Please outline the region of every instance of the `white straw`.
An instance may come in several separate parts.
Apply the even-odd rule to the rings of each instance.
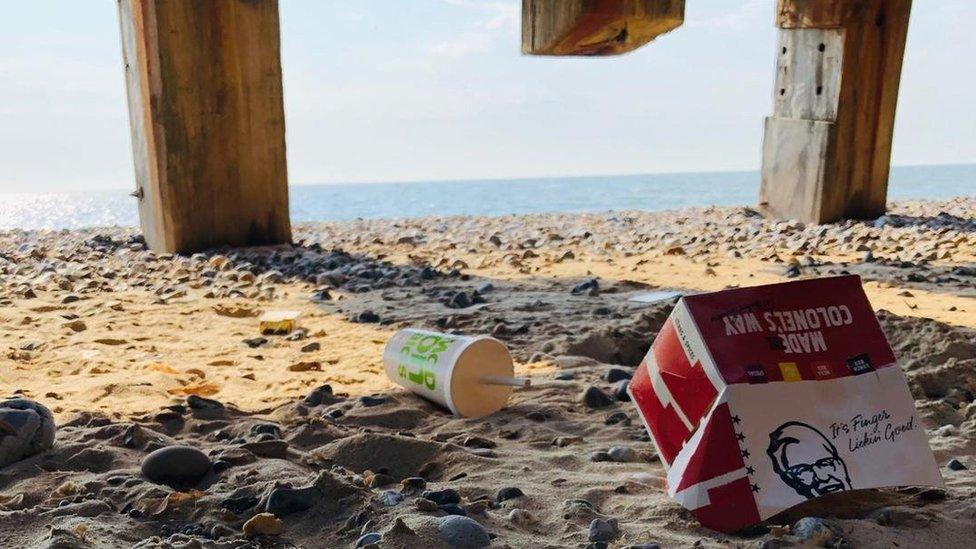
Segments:
[[[493,385],[501,385],[525,388],[531,386],[531,381],[529,378],[521,377],[493,376],[485,376],[480,378],[479,383]]]

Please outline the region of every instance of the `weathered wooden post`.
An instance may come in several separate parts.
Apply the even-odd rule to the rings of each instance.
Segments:
[[[141,224],[149,247],[156,251],[190,252],[223,245],[259,245],[291,242],[289,215],[280,55],[278,0],[210,0],[204,1],[118,0],[129,109]]]
[[[522,53],[536,55],[613,55],[628,52],[681,25],[684,18],[684,0],[522,0]]]
[[[762,159],[760,206],[771,216],[821,223],[847,218],[870,218],[882,215],[885,209],[895,109],[912,0],[778,0],[777,13],[778,39],[773,115],[766,119]]]

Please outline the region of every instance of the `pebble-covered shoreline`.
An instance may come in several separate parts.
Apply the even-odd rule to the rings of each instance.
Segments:
[[[296,227],[296,246],[177,255],[149,253],[135,229],[0,232],[0,322],[4,326],[0,395],[37,401],[52,411],[59,425],[53,447],[0,468],[0,547],[654,547],[782,547],[814,542],[832,547],[946,546],[972,539],[976,457],[976,197],[944,201],[895,203],[888,215],[876,220],[820,225],[766,221],[748,208],[712,208],[659,213],[627,212],[316,223]],[[874,301],[893,305],[878,315],[906,372],[948,489],[870,491],[844,501],[819,503],[734,537],[705,530],[663,492],[664,473],[623,389],[674,302],[645,303],[631,299],[654,289],[692,291],[842,273],[861,274]],[[390,332],[407,324],[463,333],[489,333],[509,344],[523,374],[539,381],[515,396],[507,409],[482,420],[455,419],[433,405],[391,387],[380,369],[379,353]],[[301,309],[304,327],[286,336],[262,336],[254,327],[260,310]]]

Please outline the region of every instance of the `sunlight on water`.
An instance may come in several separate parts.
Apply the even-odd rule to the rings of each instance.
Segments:
[[[758,193],[759,174],[755,172],[727,172],[723,173],[665,174],[499,180],[294,186],[290,188],[291,217],[294,222],[450,215],[496,215],[555,212],[574,212],[634,209],[651,211],[710,205],[726,206],[753,204]],[[0,229],[56,229],[98,226],[135,226],[139,223],[136,202],[126,191],[102,191],[92,193],[0,194]],[[892,168],[889,199],[945,198],[976,193],[976,165],[943,165]]]
[[[0,229],[24,228],[29,229],[49,229],[76,228],[92,226],[138,226],[138,212],[133,198],[124,191],[102,191],[93,193],[0,194]]]

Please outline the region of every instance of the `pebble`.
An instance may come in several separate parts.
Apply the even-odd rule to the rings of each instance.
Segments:
[[[526,494],[518,487],[503,487],[496,493],[495,502],[500,503],[512,499],[522,497]]]
[[[451,503],[438,506],[439,510],[449,515],[463,516],[467,516],[467,511],[459,505],[454,503]]]
[[[602,519],[598,518],[592,520],[589,526],[588,533],[588,539],[593,542],[610,542],[620,536],[617,519]]]
[[[0,468],[53,447],[56,431],[56,425],[52,413],[43,405],[30,399],[15,398],[0,402],[0,426],[4,427],[0,432]]]
[[[616,401],[596,386],[589,386],[583,393],[581,398],[585,405],[590,408],[601,408],[610,406]]]
[[[161,448],[152,452],[143,459],[141,466],[141,471],[144,476],[154,482],[167,485],[175,489],[184,489],[196,485],[211,470],[211,462],[208,456],[196,448],[185,446],[176,445]]]
[[[438,527],[438,532],[443,540],[449,545],[462,549],[473,549],[490,546],[491,538],[486,530],[477,522],[472,519],[461,516],[448,516],[441,521]]]
[[[380,316],[372,311],[366,310],[354,316],[351,320],[358,323],[377,323],[381,321]]]
[[[478,499],[470,503],[469,503],[464,506],[465,511],[469,514],[483,515],[492,507],[492,503],[487,499]]]
[[[198,396],[199,395],[189,395],[186,401],[186,405],[191,409],[204,410],[216,410],[223,409],[224,405],[219,401]]]
[[[279,459],[283,459],[287,456],[287,452],[289,445],[288,441],[277,439],[265,440],[250,442],[241,445],[241,447],[260,457]]]
[[[250,348],[256,348],[261,346],[267,343],[268,339],[264,337],[258,336],[260,337],[248,338],[241,341]]]
[[[495,289],[494,285],[490,282],[485,282],[480,284],[476,287],[476,291],[478,294],[482,294],[490,292]]]
[[[213,463],[212,469],[217,475],[231,468],[233,464],[229,461],[225,460],[218,460]]]
[[[375,544],[379,542],[382,538],[381,534],[374,532],[364,534],[357,539],[355,545],[356,548],[364,547],[371,544]]]
[[[400,484],[401,485],[400,492],[406,495],[411,495],[419,492],[425,489],[427,484],[425,479],[421,477],[409,477],[402,480]]]
[[[942,501],[948,497],[946,490],[939,488],[929,488],[921,491],[916,496],[919,500],[928,502],[937,501]]]
[[[535,517],[529,512],[523,509],[517,508],[510,511],[507,518],[511,522],[524,527],[533,524],[535,521]]]
[[[246,537],[255,537],[261,535],[280,535],[284,530],[284,522],[271,513],[259,513],[254,516],[243,524],[243,531]]]
[[[281,434],[280,426],[272,423],[258,423],[250,426],[249,432],[251,436],[266,435],[264,434],[271,435],[275,438],[280,438]]]
[[[617,411],[607,415],[604,421],[605,425],[612,425],[620,423],[628,424],[630,423],[630,419],[626,412],[621,411]]]
[[[386,398],[369,396],[368,395],[359,397],[359,401],[362,406],[367,407],[373,407],[381,405],[387,402]]]
[[[456,490],[449,488],[436,491],[430,491],[430,490],[423,492],[422,497],[434,502],[438,505],[452,504],[458,504],[461,500],[460,495]]]
[[[835,528],[822,518],[812,517],[800,518],[793,526],[792,531],[793,535],[803,541],[818,546],[825,547],[837,537],[838,533]]]
[[[580,295],[584,294],[595,297],[599,295],[599,284],[597,279],[591,279],[575,286],[571,291],[572,295]]]
[[[321,344],[318,342],[310,342],[301,347],[301,352],[313,352],[321,350]]]
[[[283,487],[274,489],[269,495],[266,506],[266,511],[280,517],[307,510],[313,507],[321,496],[321,491],[315,486],[297,488]]]
[[[554,375],[554,380],[566,381],[570,381],[576,378],[573,373],[566,372],[562,372]]]
[[[624,463],[637,461],[637,452],[628,446],[615,446],[610,448],[607,453],[611,461]]]
[[[946,466],[949,469],[955,471],[965,470],[969,468],[959,460],[954,458],[949,460]]]
[[[335,401],[332,387],[327,384],[317,387],[309,392],[303,400],[303,403],[310,406],[317,406],[322,404],[331,403]]]
[[[86,330],[87,326],[85,322],[79,319],[75,319],[62,324],[67,328],[75,332],[81,332]]]
[[[369,479],[369,487],[376,488],[390,485],[395,483],[395,479],[391,476],[386,474],[380,473],[374,473]]]
[[[474,436],[468,436],[463,441],[462,445],[471,448],[481,448],[485,449],[490,448],[494,448],[498,445],[493,441],[484,437]]]
[[[613,367],[606,371],[603,377],[606,382],[610,383],[614,383],[618,382],[622,380],[628,380],[632,378],[632,373],[628,371],[621,368]]]
[[[630,402],[631,399],[628,393],[629,380],[625,379],[620,381],[616,386],[614,390],[614,395],[617,400],[621,402]]]
[[[422,497],[415,499],[414,503],[418,510],[425,512],[433,512],[438,510],[439,508],[437,503],[431,500]]]
[[[404,496],[399,492],[392,490],[386,490],[379,495],[379,500],[384,506],[391,507],[398,505],[404,501]]]
[[[252,496],[242,496],[238,497],[224,499],[220,504],[221,508],[228,509],[236,515],[239,515],[259,504],[259,498]]]

